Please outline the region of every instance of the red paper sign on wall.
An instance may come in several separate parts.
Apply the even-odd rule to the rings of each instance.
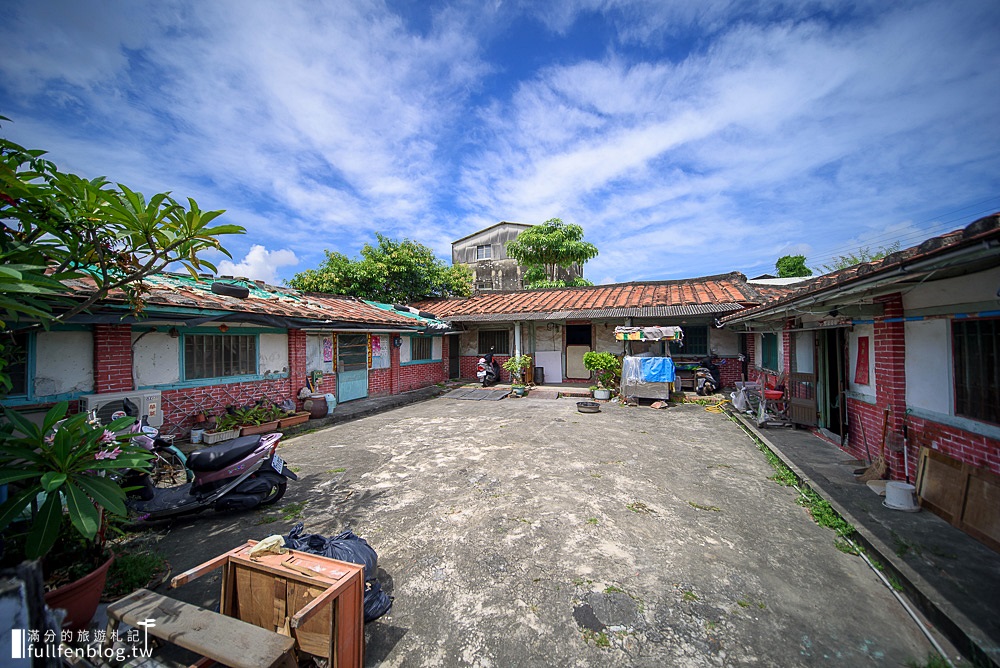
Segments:
[[[854,382],[857,384],[869,384],[869,336],[858,337],[858,345],[857,358]]]

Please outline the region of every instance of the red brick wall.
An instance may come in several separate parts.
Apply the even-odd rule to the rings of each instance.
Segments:
[[[887,434],[887,444],[885,456],[889,466],[890,479],[901,480],[905,479],[903,451],[894,452],[889,445],[903,443],[902,425],[905,420],[907,427],[907,451],[910,481],[915,483],[917,461],[920,447],[927,447],[959,460],[1000,475],[1000,441],[954,427],[911,415],[896,418],[890,417],[890,428]],[[879,455],[884,414],[884,408],[854,399],[848,399],[848,406],[850,425],[849,440],[846,449],[850,454],[860,459],[868,459],[862,434],[862,423],[872,459]],[[898,424],[899,432],[893,432],[893,424]]]
[[[133,389],[131,335],[131,325],[98,324],[94,326],[93,336],[94,344],[94,393],[128,391]]]
[[[392,394],[392,369],[374,369],[369,371],[369,396],[383,396]]]
[[[719,364],[721,380],[724,387],[735,387],[735,383],[742,380],[742,373],[740,360],[736,358],[727,358],[716,361]]]
[[[290,386],[296,396],[295,399],[297,408],[301,411],[302,403],[297,397],[298,390],[305,385],[307,376],[306,369],[306,334],[302,330],[294,329],[288,329],[287,337],[288,363]]]
[[[477,366],[480,355],[473,356],[462,356],[460,359],[460,368],[461,378],[476,380]],[[500,374],[500,382],[510,383],[510,374],[502,368],[503,363],[511,356],[505,355],[494,354],[494,360],[501,365]]]
[[[905,330],[902,320],[903,310],[901,294],[897,293],[874,300],[883,304],[883,316],[875,319],[873,343],[874,350],[876,399],[879,409],[891,408],[890,423],[890,431],[901,432],[903,419],[906,410],[905,393]],[[895,322],[885,322],[886,319],[895,319]]]
[[[218,415],[229,405],[240,406],[255,402],[261,398],[266,397],[278,403],[297,394],[298,388],[293,389],[289,378],[217,385],[211,385],[161,391],[161,406],[164,418],[164,425],[160,428],[163,433],[181,436],[186,435],[192,426],[194,413],[201,410]]]

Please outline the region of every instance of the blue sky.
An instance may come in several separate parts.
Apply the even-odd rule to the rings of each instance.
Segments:
[[[855,249],[900,241],[905,247],[1000,209],[1000,5],[996,0],[903,1],[581,0],[577,2],[350,2],[7,0],[0,30],[0,115],[11,117],[2,134],[26,147],[46,149],[61,168],[90,177],[103,175],[149,194],[166,190],[228,212],[223,220],[247,226],[250,234],[225,242],[235,256],[221,271],[279,282],[320,263],[325,248],[354,256],[376,232],[425,243],[450,262],[450,241],[502,220],[538,223],[555,216],[580,225],[601,253],[584,271],[594,283],[692,277],[739,270],[751,276],[771,271],[778,256],[802,253],[814,267]]]

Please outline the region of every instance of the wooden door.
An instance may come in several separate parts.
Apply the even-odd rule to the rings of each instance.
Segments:
[[[818,426],[817,416],[818,410],[816,391],[817,376],[816,371],[816,338],[814,332],[795,332],[790,338],[791,343],[790,368],[788,377],[789,419],[796,424],[811,426]]]

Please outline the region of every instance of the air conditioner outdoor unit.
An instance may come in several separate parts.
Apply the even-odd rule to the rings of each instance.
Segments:
[[[123,415],[139,418],[147,415],[147,424],[154,427],[160,427],[163,423],[163,417],[161,409],[161,395],[159,390],[138,390],[134,391],[88,395],[81,397],[81,410],[86,411],[96,410],[98,419],[104,424],[108,424],[114,419]]]

